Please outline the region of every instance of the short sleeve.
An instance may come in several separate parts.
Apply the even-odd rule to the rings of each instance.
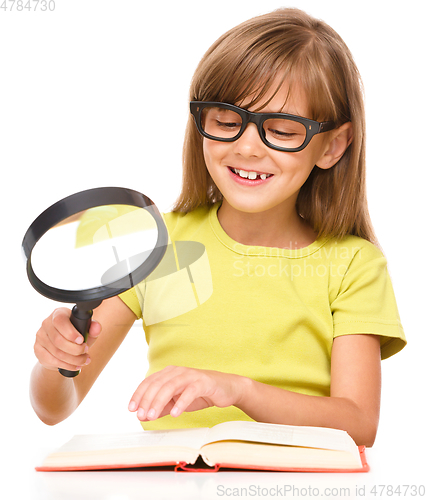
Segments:
[[[335,337],[352,334],[373,334],[381,336],[381,358],[385,359],[400,351],[406,344],[406,338],[401,324],[391,280],[388,272],[386,259],[380,251],[370,243],[361,247],[354,255],[342,280],[338,294],[331,304]]]
[[[139,320],[142,316],[142,297],[141,290],[138,285],[119,295],[120,299],[128,306],[137,317]]]
[[[120,299],[128,306],[137,317],[139,319],[141,319],[143,315],[143,306],[145,298],[146,282],[145,280],[134,287],[119,295]],[[178,214],[173,213],[161,214],[162,218],[163,217],[168,229],[168,233],[170,232],[171,228],[175,222]]]

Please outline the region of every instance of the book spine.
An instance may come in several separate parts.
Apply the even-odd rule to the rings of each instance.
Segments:
[[[175,468],[175,472],[204,472],[202,473],[211,472],[218,472],[220,466],[221,465],[217,464],[213,467],[207,466],[205,468],[195,467],[185,462],[179,462],[179,464],[177,464]]]

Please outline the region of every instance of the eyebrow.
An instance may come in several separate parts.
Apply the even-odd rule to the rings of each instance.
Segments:
[[[270,109],[267,105],[267,109],[258,109],[258,111],[252,111],[256,113],[279,114],[286,114],[296,116],[303,118],[307,118],[305,116],[297,112],[293,112],[291,107],[291,110],[284,110],[285,105],[286,107],[286,102],[279,111],[271,111],[271,107]],[[247,111],[250,111],[247,107],[239,106],[238,107]]]

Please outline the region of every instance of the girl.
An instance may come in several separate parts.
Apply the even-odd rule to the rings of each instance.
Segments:
[[[38,360],[31,379],[31,402],[40,419],[49,425],[62,421],[76,409],[137,318],[142,316],[148,344],[149,372],[130,399],[129,408],[148,429],[213,425],[226,420],[252,420],[285,424],[323,426],[346,430],[358,444],[373,445],[378,424],[380,401],[380,360],[398,352],[406,344],[384,258],[377,245],[368,214],[365,192],[365,131],[362,93],[358,71],[344,42],[328,25],[294,9],[283,9],[249,20],[226,33],[208,50],[196,70],[190,90],[191,112],[185,137],[183,187],[172,213],[164,215],[171,241],[168,273],[159,268],[144,282],[121,296],[106,300],[95,310],[87,344],[71,325],[68,309],[58,308],[41,325],[34,348]],[[73,370],[83,367],[80,376],[68,380],[57,372],[58,367]]]

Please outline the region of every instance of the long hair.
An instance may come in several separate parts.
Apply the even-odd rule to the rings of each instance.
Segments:
[[[363,90],[359,73],[349,50],[339,35],[325,23],[297,9],[281,9],[250,19],[227,32],[212,45],[200,62],[195,72],[190,89],[190,100],[217,101],[238,104],[245,99],[252,99],[247,107],[259,105],[258,110],[267,104],[263,99],[267,93],[273,89],[273,97],[285,81],[289,88],[289,96],[294,88],[304,92],[308,102],[310,118],[320,121],[334,121],[337,127],[351,120],[353,128],[353,141],[337,164],[326,170],[315,167],[300,190],[297,200],[297,211],[311,226],[319,237],[330,236],[339,238],[352,234],[377,243],[367,208],[365,170],[365,120]],[[190,115],[187,126],[183,152],[183,183],[181,193],[174,206],[173,211],[188,212],[202,206],[209,206],[221,200],[222,195],[207,170],[203,155],[202,138],[196,128],[194,121]]]

